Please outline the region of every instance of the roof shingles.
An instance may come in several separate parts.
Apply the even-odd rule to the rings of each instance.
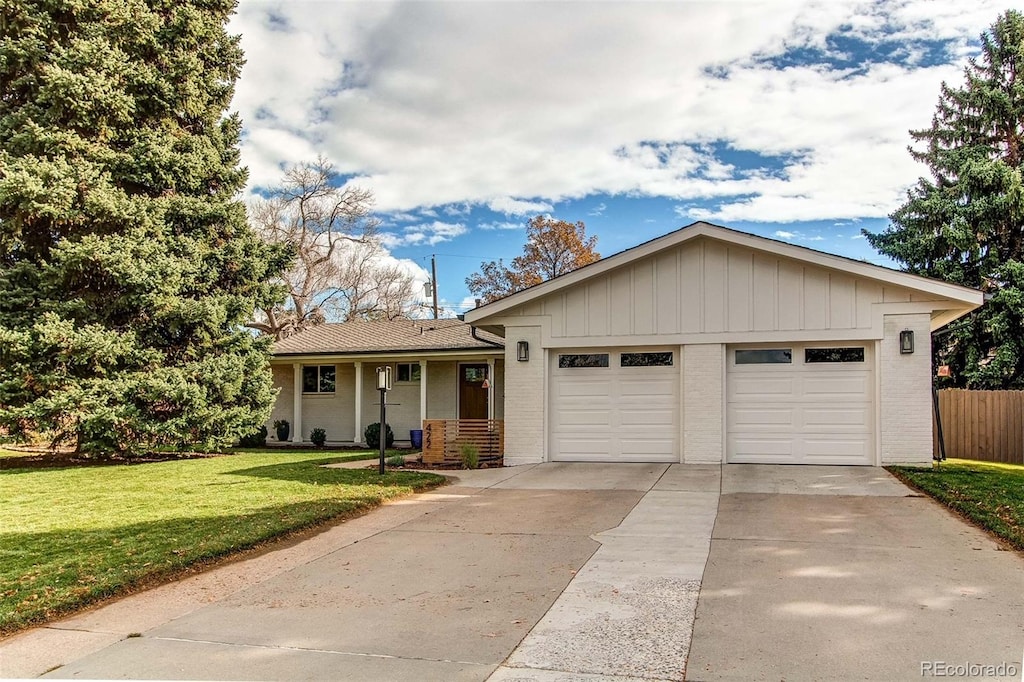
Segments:
[[[433,320],[357,321],[342,323],[327,323],[310,328],[274,343],[273,355],[297,355],[378,353],[418,351],[470,350],[500,349],[504,347],[502,338],[479,329],[476,336],[491,342],[473,338],[470,325],[456,319]]]

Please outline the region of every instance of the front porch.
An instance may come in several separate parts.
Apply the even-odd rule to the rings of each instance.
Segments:
[[[387,393],[387,421],[394,433],[396,447],[411,446],[412,430],[424,430],[424,447],[429,424],[431,433],[467,434],[470,421],[491,424],[483,430],[491,434],[503,418],[504,359],[500,352],[438,357],[361,358],[321,357],[272,364],[274,383],[280,393],[267,426],[272,444],[284,444],[276,439],[274,424],[281,419],[289,423],[288,445],[310,444],[310,433],[317,427],[326,431],[328,446],[365,446],[364,429],[380,419],[380,395],[376,387],[376,369],[382,366],[390,366],[395,379],[392,390]],[[498,451],[492,443],[493,435],[479,442],[481,456],[492,457]],[[436,422],[453,422],[451,430],[438,426]]]

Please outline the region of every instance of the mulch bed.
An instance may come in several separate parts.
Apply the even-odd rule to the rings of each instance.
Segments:
[[[161,453],[150,453],[146,455],[134,457],[113,456],[101,459],[80,456],[70,451],[15,447],[6,446],[6,449],[30,454],[20,456],[0,456],[0,470],[22,468],[53,468],[95,466],[129,465],[226,456],[224,453],[177,452]]]

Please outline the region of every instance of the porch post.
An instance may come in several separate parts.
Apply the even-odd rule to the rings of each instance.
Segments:
[[[421,359],[419,362],[420,366],[421,381],[420,392],[420,428],[423,429],[423,423],[427,418],[427,398],[428,394],[427,389],[427,363],[425,359]]]
[[[293,363],[293,418],[292,443],[300,443],[303,441],[302,434],[302,406],[303,390],[302,363]]]
[[[354,364],[355,371],[354,392],[354,433],[353,442],[358,444],[363,442],[363,437],[361,432],[362,412],[362,405],[361,401],[362,395],[362,382],[363,374],[362,367],[363,363],[357,360]]]
[[[488,406],[487,417],[490,421],[494,419],[494,395],[495,379],[494,372],[495,362],[493,358],[488,358],[487,362],[488,368],[487,376],[488,382],[487,396],[488,400]]]

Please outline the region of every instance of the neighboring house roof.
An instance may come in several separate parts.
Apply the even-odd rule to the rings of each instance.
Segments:
[[[482,330],[476,330],[478,338],[474,338],[469,324],[457,319],[430,320],[356,321],[341,323],[327,323],[309,328],[274,343],[272,352],[276,356],[332,354],[358,354],[424,351],[495,350],[504,348],[501,338]]]
[[[920,276],[809,248],[700,221],[672,232],[487,304],[466,313],[466,321],[476,324],[512,308],[601,275],[609,271],[695,238],[704,237],[770,253],[822,267],[838,270],[869,279],[931,293],[958,303],[957,309],[950,311],[939,319],[936,327],[947,323],[983,304],[983,295],[981,291],[939,280]]]

